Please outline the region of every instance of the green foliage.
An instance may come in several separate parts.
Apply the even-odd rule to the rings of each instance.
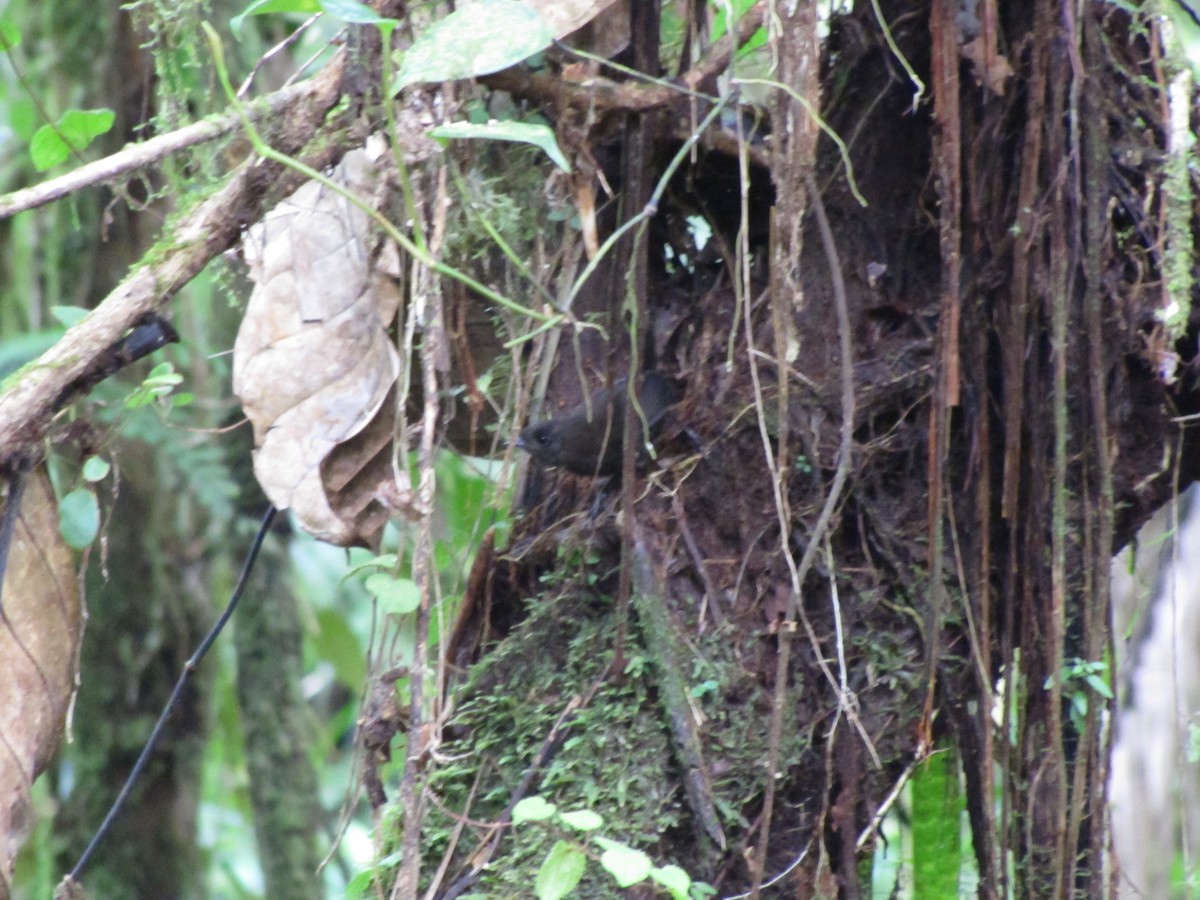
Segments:
[[[570,164],[559,148],[553,130],[545,124],[508,121],[494,121],[482,124],[466,122],[452,123],[431,129],[430,136],[444,141],[451,139],[483,139],[527,143],[538,147],[543,150],[556,165],[565,172],[571,172]]]
[[[404,54],[394,88],[396,92],[414,83],[449,81],[485,75],[511,66],[549,46],[555,35],[534,9],[516,0],[478,0],[469,7],[455,11],[431,24]]]
[[[100,109],[84,110],[72,109],[67,111],[53,124],[45,124],[35,132],[30,143],[30,156],[36,171],[43,172],[66,161],[73,152],[78,153],[86,149],[95,138],[108,132],[114,124],[116,114],[110,109]]]
[[[82,470],[83,479],[89,482],[98,482],[104,479],[109,473],[111,469],[111,465],[101,457],[91,456],[85,460]]]
[[[1194,721],[1188,723],[1186,749],[1186,756],[1189,763],[1194,765],[1200,761],[1200,724]]]
[[[629,877],[650,860],[649,877],[676,896],[687,896],[682,868],[699,864],[693,857],[675,858],[676,841],[688,844],[684,795],[670,761],[675,756],[664,724],[653,669],[634,658],[623,680],[599,688],[590,705],[579,710],[535,784],[537,798],[527,798],[514,809],[514,821],[522,822],[504,842],[504,856],[490,864],[479,886],[478,896],[528,896],[531,885],[544,878],[548,897],[571,882],[573,898],[612,897],[616,890],[614,875],[602,865],[590,864],[573,885],[578,853],[555,848],[560,840],[593,860],[604,859],[622,879]],[[432,770],[430,786],[448,808],[481,820],[495,817],[502,810],[570,698],[581,694],[599,678],[608,664],[612,641],[611,601],[597,589],[611,580],[602,574],[603,555],[585,545],[563,546],[560,562],[544,581],[544,594],[527,602],[528,618],[471,671],[469,684],[461,691],[454,729],[465,737],[443,747],[442,758],[453,760]],[[727,633],[709,633],[697,639],[688,684],[706,714],[705,751],[714,767],[713,793],[720,814],[748,829],[740,811],[761,794],[760,768],[768,737],[754,704],[736,701],[756,689]],[[455,821],[434,811],[426,821],[422,843],[431,866],[445,853]],[[784,744],[785,766],[809,745],[806,733],[796,729]],[[462,835],[455,853],[460,859],[474,851],[473,837]],[[607,847],[592,839],[603,824]],[[468,804],[480,767],[484,775]]]
[[[590,841],[600,850],[599,863],[622,889],[650,879],[663,886],[675,898],[686,900],[692,887],[692,879],[678,866],[656,866],[645,852],[598,834],[590,834]],[[570,894],[584,877],[588,856],[587,849],[576,840],[559,838],[554,844],[539,868],[535,882],[535,889],[538,900],[560,900]],[[548,827],[558,826],[559,831],[593,832],[603,826],[603,818],[592,810],[587,809],[563,812],[539,795],[523,799],[514,806],[512,818],[514,826],[526,823],[542,823]]]
[[[95,493],[91,489],[81,487],[73,490],[60,499],[58,506],[60,533],[69,546],[76,549],[82,549],[90,545],[99,532],[100,520],[99,504]]]
[[[35,359],[55,344],[65,332],[61,329],[48,329],[16,336],[0,341],[0,390],[7,390],[9,386],[7,380],[10,376]]]
[[[231,29],[235,37],[241,37],[244,23],[247,17],[278,13],[292,13],[310,15],[320,11],[321,5],[315,0],[256,0],[245,9],[230,20]]]
[[[137,389],[128,395],[125,400],[125,405],[128,409],[133,410],[155,403],[167,411],[176,406],[190,405],[194,398],[189,392],[174,394],[175,388],[182,384],[184,377],[176,372],[172,363],[164,362],[154,367]]]
[[[395,20],[382,17],[369,6],[356,0],[321,0],[320,5],[325,12],[349,24],[364,25],[374,25],[390,31],[402,23]]]
[[[535,892],[539,900],[559,900],[569,895],[580,882],[586,869],[587,856],[578,846],[567,841],[559,840],[554,844],[538,872],[535,884]]]
[[[418,585],[409,578],[397,577],[389,573],[376,573],[365,580],[364,584],[368,592],[380,601],[381,610],[386,613],[402,615],[414,612],[419,607],[420,593]]]
[[[1115,697],[1109,682],[1111,677],[1109,665],[1106,661],[1088,661],[1077,657],[1064,663],[1061,679],[1062,694],[1069,704],[1069,715],[1072,724],[1078,734],[1083,733],[1090,700],[1093,694],[1107,700],[1111,700]],[[1045,680],[1044,688],[1049,690],[1055,679],[1051,675]]]
[[[5,52],[6,52],[16,47],[20,44],[22,37],[19,29],[13,22],[6,20],[0,20],[0,44]]]
[[[934,754],[923,766],[918,768],[911,781],[912,796],[913,888],[916,897],[942,898],[958,896],[960,874],[963,858],[961,814],[965,808],[959,780],[957,760],[951,752]]]

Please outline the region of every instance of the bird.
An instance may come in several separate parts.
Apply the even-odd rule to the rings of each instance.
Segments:
[[[561,467],[575,474],[590,476],[610,476],[620,472],[622,464],[623,432],[627,380],[621,379],[611,387],[597,390],[590,399],[590,419],[588,404],[581,404],[564,416],[531,424],[522,431],[516,442],[517,447],[526,451],[538,462],[547,467]],[[639,404],[651,431],[661,422],[668,408],[678,400],[676,389],[664,375],[653,370],[646,373],[637,394]]]

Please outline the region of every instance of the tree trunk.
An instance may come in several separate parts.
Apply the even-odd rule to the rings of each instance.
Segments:
[[[868,3],[835,20],[823,43],[811,3],[779,21],[776,71],[767,148],[748,145],[757,166],[703,150],[672,179],[658,214],[668,223],[703,215],[715,235],[708,255],[668,224],[626,250],[612,271],[648,274],[580,297],[608,307],[610,330],[637,323],[625,341],[560,355],[559,397],[579,398],[578,375],[653,366],[679,382],[684,393],[658,440],[659,461],[607,488],[570,473],[537,473],[506,556],[496,558],[485,605],[496,619],[521,619],[499,643],[475,648],[483,663],[461,699],[464,745],[511,787],[537,769],[526,791],[601,810],[618,835],[728,891],[753,889],[785,870],[788,896],[863,892],[861,861],[875,848],[876,811],[934,748],[950,751],[963,773],[981,897],[1106,894],[1108,700],[1087,678],[1111,682],[1108,561],[1152,510],[1195,476],[1197,455],[1170,417],[1197,404],[1191,371],[1164,377],[1174,352],[1190,362],[1196,342],[1161,324],[1164,217],[1154,212],[1164,168],[1121,157],[1116,148],[1137,137],[1136,117],[1167,127],[1147,82],[1147,45],[1113,5],[992,4],[978,3],[980,21],[964,22],[957,7],[937,0],[919,17],[902,4],[884,4],[887,40]],[[665,115],[608,148],[625,219],[642,208],[645,184],[656,184],[677,146]],[[503,873],[479,874],[496,887],[544,857],[545,834],[516,829]],[[564,742],[538,745],[571,697],[584,704]],[[512,794],[479,787],[472,818],[498,814]],[[503,697],[530,698],[535,711],[512,712]],[[689,272],[668,272],[662,259],[692,259]],[[816,140],[821,120],[846,143]],[[647,577],[619,577],[645,556]],[[465,803],[468,777],[445,788]],[[669,638],[651,624],[666,609]],[[459,859],[480,848],[462,841]]]

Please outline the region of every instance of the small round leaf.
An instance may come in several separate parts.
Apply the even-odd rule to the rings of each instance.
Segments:
[[[67,544],[75,549],[83,549],[90,545],[98,534],[100,521],[99,505],[95,494],[85,488],[79,488],[65,495],[59,503],[59,530]]]
[[[513,810],[512,819],[514,825],[529,821],[543,821],[553,816],[556,811],[557,807],[540,796],[534,796],[523,799],[516,804]]]

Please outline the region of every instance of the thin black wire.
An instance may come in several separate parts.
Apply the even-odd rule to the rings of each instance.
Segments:
[[[237,583],[227,606],[212,628],[193,654],[187,661],[165,706],[120,793],[114,801],[102,823],[67,878],[72,881],[76,880],[123,807],[143,771],[190,676],[230,619],[243,593],[266,535],[277,511],[274,506],[269,506],[265,512]]]

